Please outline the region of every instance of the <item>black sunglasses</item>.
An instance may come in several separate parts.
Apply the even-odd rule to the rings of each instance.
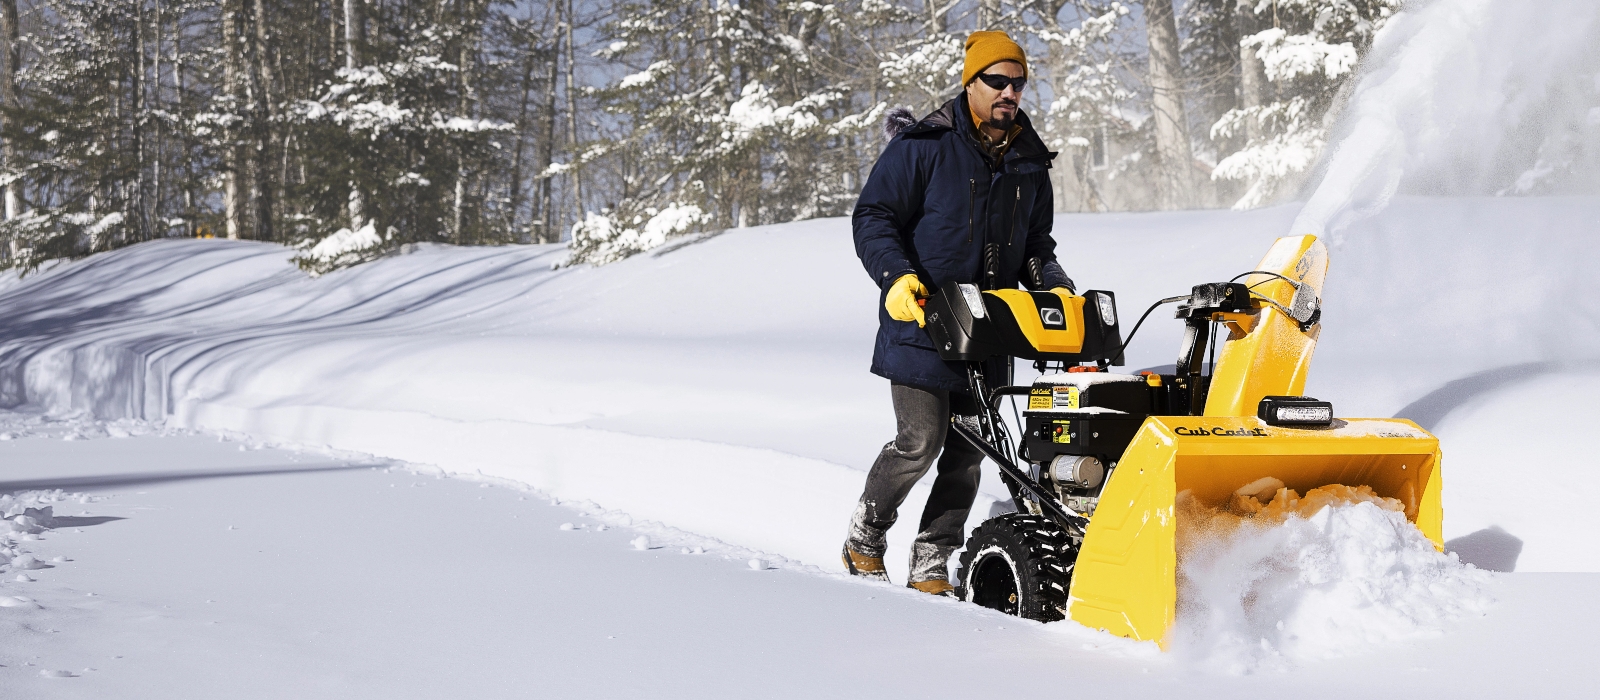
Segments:
[[[989,74],[980,72],[975,76],[992,89],[1003,92],[1006,86],[1010,85],[1017,93],[1023,92],[1025,86],[1028,78],[1024,77],[1009,78],[1005,76]]]

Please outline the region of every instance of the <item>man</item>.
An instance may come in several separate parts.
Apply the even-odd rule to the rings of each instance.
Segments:
[[[898,431],[874,462],[850,526],[842,558],[850,573],[888,580],[883,564],[886,534],[910,490],[938,457],[936,478],[911,553],[910,587],[932,594],[951,594],[946,561],[963,540],[965,522],[977,492],[982,454],[948,428],[953,416],[976,415],[963,366],[942,361],[931,344],[918,300],[946,282],[974,283],[985,289],[1015,288],[1021,281],[1031,288],[1070,292],[1073,285],[1055,261],[1052,231],[1053,193],[1048,171],[1055,153],[1048,151],[1018,106],[1028,75],[1024,51],[1002,31],[979,31],[966,40],[962,93],[914,124],[907,113],[899,130],[887,126],[892,137],[865,184],[852,218],[857,254],[881,291],[880,320],[871,371],[890,380]],[[997,361],[989,376],[1003,376],[1007,364]]]

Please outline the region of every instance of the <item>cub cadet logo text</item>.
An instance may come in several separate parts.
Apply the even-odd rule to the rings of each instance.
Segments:
[[[1061,310],[1050,308],[1042,308],[1040,312],[1043,324],[1047,326],[1064,326],[1064,316]]]
[[[1267,436],[1266,430],[1259,428],[1249,428],[1227,429],[1223,428],[1211,429],[1203,427],[1193,429],[1181,426],[1173,431],[1179,436],[1226,436],[1259,437]]]

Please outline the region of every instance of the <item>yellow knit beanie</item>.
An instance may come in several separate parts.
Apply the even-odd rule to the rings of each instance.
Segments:
[[[977,31],[970,34],[965,43],[965,56],[962,80],[963,87],[970,84],[977,74],[993,64],[1007,60],[1014,61],[1022,65],[1027,76],[1027,60],[1022,48],[1003,31]]]

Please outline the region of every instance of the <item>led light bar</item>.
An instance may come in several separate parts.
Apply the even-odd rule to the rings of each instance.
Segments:
[[[1333,416],[1331,403],[1304,396],[1267,396],[1262,399],[1258,406],[1258,417],[1269,425],[1278,426],[1327,426],[1332,424]]]

